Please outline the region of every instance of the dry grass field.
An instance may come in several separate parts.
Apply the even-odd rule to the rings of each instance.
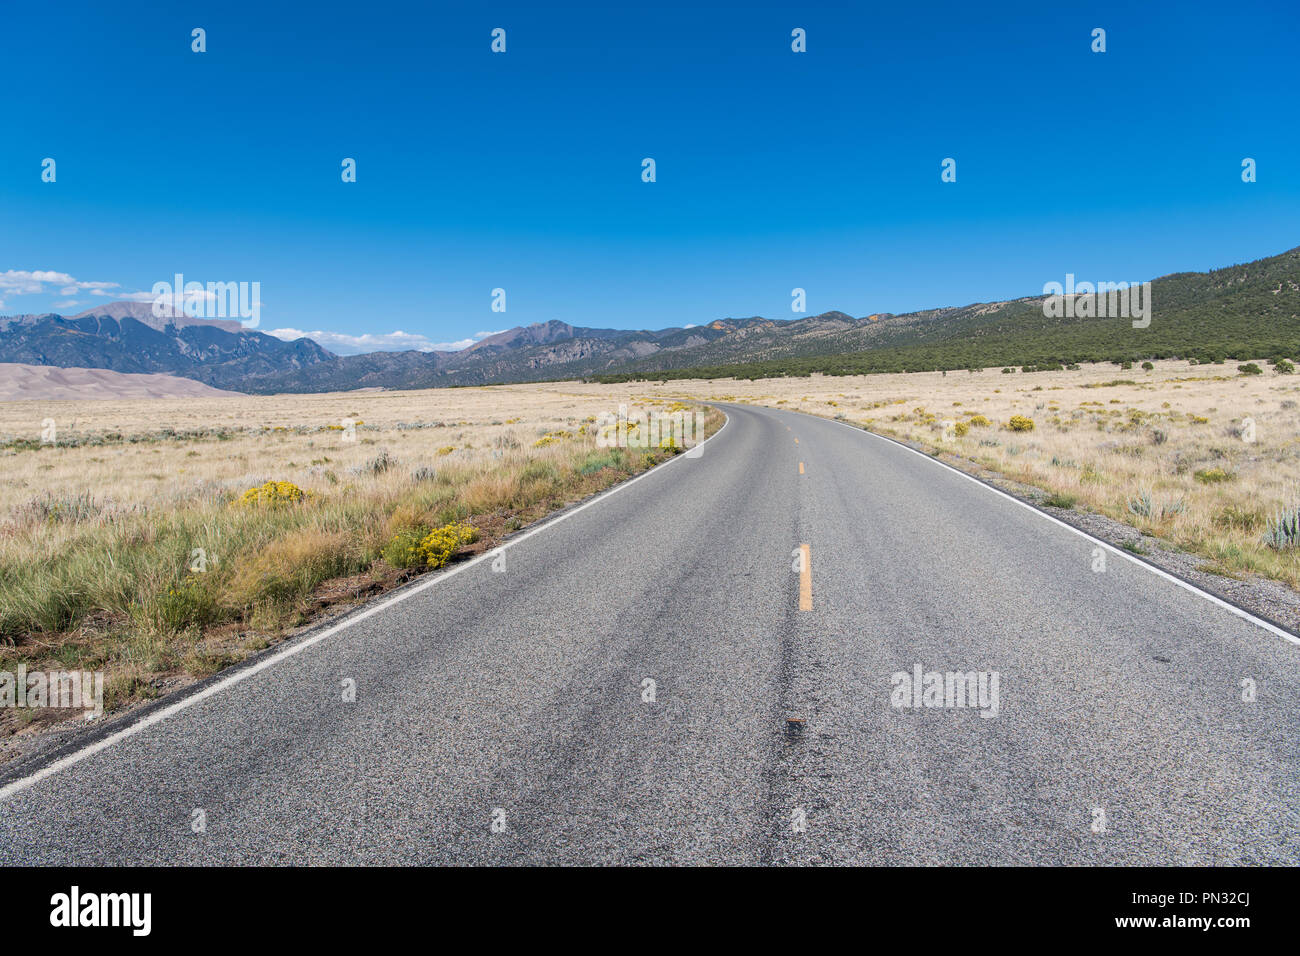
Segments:
[[[0,403],[0,672],[18,666],[105,671],[107,705],[155,694],[161,686],[210,673],[267,645],[330,605],[376,593],[461,554],[482,551],[511,531],[672,456],[674,449],[600,447],[593,422],[622,403],[667,412],[670,402],[646,403],[638,386],[594,389],[555,385],[294,396]],[[4,715],[12,730],[38,713],[26,710]],[[709,428],[717,428],[722,416],[710,412]]]
[[[646,394],[744,402],[797,410],[850,422],[889,436],[914,442],[956,464],[973,464],[1047,491],[1049,504],[1093,511],[1125,522],[1207,560],[1202,569],[1232,576],[1251,571],[1300,589],[1300,549],[1294,536],[1280,549],[1265,541],[1286,514],[1293,529],[1300,495],[1300,374],[1280,374],[1261,362],[1262,374],[1240,374],[1237,363],[1204,366],[1164,360],[1149,370],[1102,364],[1055,372],[947,372],[838,377],[673,382],[646,385]]]
[[[668,411],[678,402],[726,400],[799,410],[845,421],[920,445],[972,470],[986,469],[1045,491],[1050,504],[1107,514],[1205,559],[1204,567],[1224,575],[1261,574],[1300,589],[1300,548],[1266,538],[1300,502],[1300,375],[1241,375],[1235,366],[1161,362],[1150,370],[1095,366],[1060,372],[965,372],[603,385],[568,383],[399,392],[360,392],[297,396],[0,403],[0,665],[105,671],[109,708],[216,670],[276,641],[332,605],[373,595],[449,560],[493,546],[503,535],[667,458],[673,450],[600,448],[592,422],[622,404]],[[19,729],[38,712],[26,709],[5,715],[8,730]]]

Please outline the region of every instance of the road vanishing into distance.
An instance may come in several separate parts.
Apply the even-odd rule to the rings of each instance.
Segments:
[[[1297,864],[1300,854],[1300,646],[1107,547],[1098,571],[1097,543],[907,448],[829,420],[729,404],[727,425],[693,458],[681,457],[508,544],[501,555],[459,565],[281,647],[193,696],[46,768],[27,766],[0,778],[0,863],[123,864],[668,864]],[[937,689],[929,705],[908,686],[916,671],[986,674],[984,706],[955,707]]]

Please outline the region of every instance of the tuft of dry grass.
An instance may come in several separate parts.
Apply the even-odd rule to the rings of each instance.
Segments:
[[[238,612],[246,613],[258,605],[267,603],[283,605],[293,604],[305,599],[322,583],[333,578],[356,573],[368,567],[372,560],[364,535],[346,530],[330,530],[317,526],[309,526],[290,531],[266,543],[242,560],[221,589],[220,603]]]

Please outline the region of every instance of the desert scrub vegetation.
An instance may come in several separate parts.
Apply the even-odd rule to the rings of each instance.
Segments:
[[[428,568],[440,568],[445,566],[455,553],[463,546],[471,544],[478,540],[480,534],[476,528],[460,522],[454,522],[438,528],[432,529],[420,541],[415,550],[416,554]]]
[[[1278,512],[1268,524],[1265,540],[1268,545],[1275,550],[1280,551],[1300,547],[1300,508],[1285,508]]]
[[[261,485],[249,489],[241,496],[240,501],[244,506],[268,506],[298,502],[304,500],[308,494],[291,482],[283,481],[268,481]]]
[[[1135,377],[1115,377],[1116,364],[1101,363],[1027,373],[995,366],[944,376],[940,372],[647,382],[640,385],[648,394],[714,400],[726,393],[736,400],[833,417],[927,448],[961,467],[992,472],[1041,491],[1049,502],[1072,502],[1074,510],[1100,513],[1201,557],[1218,570],[1263,575],[1300,589],[1300,548],[1287,544],[1290,525],[1276,517],[1300,506],[1300,385],[1288,359],[1277,359],[1264,374],[1241,374],[1221,357],[1201,362],[1161,359]],[[1035,423],[1033,428],[1014,429],[1017,419]],[[929,410],[943,408],[948,427]]]
[[[165,683],[201,676],[281,638],[329,606],[390,588],[423,571],[444,567],[462,553],[491,547],[507,533],[669,458],[676,449],[602,448],[585,424],[622,403],[656,409],[668,403],[620,388],[578,389],[571,384],[414,392],[189,400],[184,402],[6,403],[0,406],[0,433],[29,439],[47,417],[66,422],[67,444],[11,443],[0,450],[0,666],[105,669],[108,705],[154,694]],[[723,416],[710,410],[706,429],[717,430]],[[98,443],[87,438],[101,433],[122,436]],[[539,433],[556,439],[535,448]]]

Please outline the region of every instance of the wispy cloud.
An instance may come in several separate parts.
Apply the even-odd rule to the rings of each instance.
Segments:
[[[118,283],[112,282],[79,280],[67,273],[50,270],[11,270],[0,272],[0,291],[15,295],[59,294],[65,296],[75,295],[85,290],[100,296],[116,296],[122,294],[111,291],[120,287]]]
[[[72,295],[81,290],[100,289],[108,289],[116,287],[117,283],[79,281],[67,273],[49,270],[11,270],[0,272],[0,291],[14,295],[26,295],[52,293],[54,290],[46,286],[57,286],[61,295]]]
[[[341,355],[349,355],[380,351],[461,351],[495,332],[478,332],[472,337],[452,342],[434,342],[424,335],[398,330],[390,333],[353,335],[322,331],[306,331],[289,328],[266,330],[271,335],[287,341],[305,337],[312,339],[325,348]]]
[[[117,282],[78,279],[67,273],[53,270],[11,270],[0,272],[0,292],[13,296],[30,295],[57,295],[69,297],[88,291],[93,296],[113,299],[117,301],[152,302],[159,297],[152,292],[144,291],[129,292],[123,291]],[[186,293],[186,301],[202,295],[206,293]],[[55,307],[67,307],[68,303],[58,303]],[[178,310],[182,304],[176,296]]]

